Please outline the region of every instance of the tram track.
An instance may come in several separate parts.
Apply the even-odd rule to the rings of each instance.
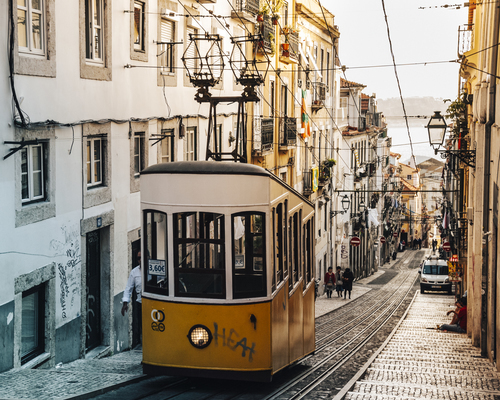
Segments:
[[[352,302],[347,303],[341,308],[328,313],[318,318],[316,325],[316,352],[280,372],[271,383],[256,383],[199,379],[157,377],[153,388],[150,379],[143,381],[143,392],[137,390],[135,395],[126,390],[118,397],[99,397],[99,399],[142,400],[182,400],[187,399],[220,400],[287,400],[324,398],[326,393],[329,399],[347,383],[359,364],[363,365],[374,349],[378,348],[380,340],[385,337],[386,330],[392,331],[391,321],[398,319],[405,311],[405,303],[411,296],[417,276],[417,266],[421,259],[420,252],[409,253],[393,268],[399,272],[389,281],[379,286]]]
[[[303,399],[317,388],[334,373],[357,354],[384,326],[395,314],[400,308],[407,297],[411,292],[417,275],[416,271],[409,271],[404,278],[403,282],[392,297],[392,301],[388,304],[386,304],[389,300],[386,301],[377,308],[382,311],[372,321],[361,328],[361,330],[326,356],[314,363],[308,370],[301,373],[263,399],[269,400],[286,399]],[[345,336],[354,332],[362,324],[358,324],[343,335]]]

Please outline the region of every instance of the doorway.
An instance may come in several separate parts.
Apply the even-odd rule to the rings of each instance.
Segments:
[[[101,268],[100,249],[101,251],[100,238],[100,231],[98,230],[87,233],[86,238],[86,314],[86,350],[87,352],[101,344],[101,290],[100,286]]]

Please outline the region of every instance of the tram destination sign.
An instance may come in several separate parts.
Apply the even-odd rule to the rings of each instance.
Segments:
[[[351,246],[356,247],[360,245],[361,243],[361,241],[359,237],[352,237],[350,240],[350,242]]]

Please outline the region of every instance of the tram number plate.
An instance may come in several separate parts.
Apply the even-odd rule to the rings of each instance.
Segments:
[[[153,275],[161,276],[165,276],[166,274],[166,265],[165,260],[149,260],[148,265],[148,274]]]
[[[434,286],[430,286],[433,288],[440,289],[441,287],[442,286],[432,285]]]

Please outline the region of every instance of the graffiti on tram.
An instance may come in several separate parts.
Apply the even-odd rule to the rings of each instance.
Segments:
[[[249,342],[247,338],[243,336],[240,340],[240,336],[234,329],[230,329],[228,334],[226,334],[226,328],[222,328],[222,333],[218,325],[218,324],[214,322],[214,331],[213,336],[216,347],[219,345],[219,339],[222,345],[234,351],[237,351],[241,349],[241,357],[246,358],[248,353],[248,361],[253,362],[253,356],[255,353],[255,341],[249,347]]]

